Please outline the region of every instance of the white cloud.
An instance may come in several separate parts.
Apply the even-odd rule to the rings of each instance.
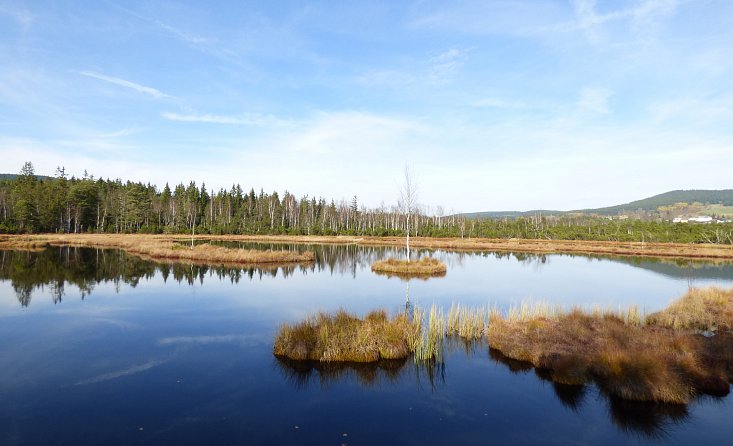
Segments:
[[[262,127],[288,127],[292,125],[291,121],[280,119],[273,116],[250,113],[234,116],[206,114],[182,114],[170,112],[165,112],[160,115],[165,119],[173,121],[206,123],[232,125],[240,125]]]
[[[452,48],[444,52],[430,58],[429,63],[428,77],[431,82],[436,83],[445,83],[451,81],[456,72],[461,68],[465,61],[470,50],[457,48]]]
[[[610,112],[608,101],[613,96],[613,91],[603,88],[583,88],[580,92],[580,97],[577,103],[577,107],[582,111],[587,111],[600,114],[605,114]]]
[[[206,335],[202,336],[183,336],[162,338],[158,342],[159,345],[171,345],[175,344],[194,345],[204,345],[220,343],[252,344],[258,340],[258,337],[245,335]]]
[[[635,31],[643,33],[653,32],[661,19],[676,12],[677,0],[640,0],[632,7],[613,10],[603,13],[597,13],[597,0],[573,0],[576,19],[576,25],[579,29],[584,30],[591,41],[598,41],[601,28],[606,24],[617,21],[628,20]]]
[[[124,79],[112,77],[92,72],[83,71],[78,74],[114,84],[120,86],[134,90],[141,93],[149,95],[155,98],[172,98],[172,96],[166,94],[157,89],[132,82]]]
[[[104,374],[85,380],[80,381],[74,384],[76,385],[84,385],[93,384],[110,380],[143,372],[155,367],[164,363],[162,360],[152,360],[143,364],[130,367],[125,369]]]

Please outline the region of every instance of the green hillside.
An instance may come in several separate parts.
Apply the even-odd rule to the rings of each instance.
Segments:
[[[577,213],[603,215],[616,215],[620,213],[631,212],[640,210],[649,211],[655,211],[664,206],[670,206],[680,203],[700,203],[707,206],[702,209],[703,213],[709,213],[723,215],[729,214],[729,207],[733,207],[733,188],[724,190],[675,190],[632,202],[614,206],[599,208],[568,211],[548,210],[514,211],[492,211],[465,213],[460,215],[470,218],[489,218],[494,219],[527,217],[539,214],[544,215],[561,215],[569,213]]]
[[[575,211],[589,214],[608,215],[615,215],[621,212],[629,212],[639,210],[653,211],[662,206],[669,206],[683,202],[687,203],[718,204],[725,206],[733,206],[733,189],[725,190],[677,190],[664,193],[647,198],[620,205],[594,209],[586,209]]]

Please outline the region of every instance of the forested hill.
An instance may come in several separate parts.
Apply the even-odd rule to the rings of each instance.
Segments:
[[[682,202],[686,203],[719,204],[727,206],[733,206],[733,189],[727,189],[725,190],[677,190],[664,193],[647,198],[620,205],[594,209],[586,209],[574,211],[591,214],[606,215],[615,215],[620,212],[641,210],[652,211],[656,210],[662,206],[669,206]]]
[[[0,181],[5,180],[14,180],[18,178],[19,174],[0,173]],[[37,180],[46,180],[51,179],[51,177],[42,175],[36,175]]]
[[[619,205],[600,208],[584,209],[569,211],[547,210],[515,211],[491,211],[460,214],[467,218],[508,218],[529,217],[539,215],[554,215],[558,216],[570,213],[577,213],[601,215],[616,215],[620,213],[642,210],[647,211],[656,211],[659,207],[670,206],[680,203],[720,204],[726,206],[733,206],[733,189],[724,190],[678,190],[667,192],[643,199]]]
[[[668,221],[631,219],[609,219],[591,215],[568,213],[550,218],[548,211],[539,211],[524,218],[497,218],[469,219],[460,215],[428,215],[417,208],[408,213],[398,206],[371,208],[359,205],[356,198],[336,202],[307,195],[297,196],[287,191],[283,193],[247,190],[236,184],[229,189],[210,190],[203,182],[199,187],[194,181],[165,186],[162,190],[153,185],[120,180],[105,180],[85,174],[82,178],[67,177],[62,169],[53,177],[37,178],[31,163],[26,163],[16,178],[0,180],[0,234],[44,232],[246,234],[349,235],[403,236],[408,227],[412,236],[454,237],[469,238],[526,238],[548,240],[578,240],[733,244],[733,223],[721,223],[712,225],[676,224]],[[677,195],[669,200],[674,201],[701,196]]]

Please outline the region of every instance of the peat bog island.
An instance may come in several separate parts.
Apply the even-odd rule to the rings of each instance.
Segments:
[[[728,444],[733,436],[733,175],[731,26],[733,3],[666,0],[505,2],[311,2],[307,4],[159,2],[0,5],[0,445],[373,444],[448,445],[626,444],[645,445]]]

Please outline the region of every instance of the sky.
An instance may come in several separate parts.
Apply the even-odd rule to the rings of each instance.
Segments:
[[[675,189],[733,189],[733,2],[729,0],[549,0],[299,2],[10,1],[0,0],[0,173],[17,173],[25,161],[32,161],[38,174],[52,175],[60,165],[73,174],[173,185],[193,181],[215,191],[238,183],[244,187],[349,201],[355,194],[361,204],[371,207],[396,203],[405,167],[409,165],[425,210],[464,211],[552,209],[565,210],[615,205]]]

